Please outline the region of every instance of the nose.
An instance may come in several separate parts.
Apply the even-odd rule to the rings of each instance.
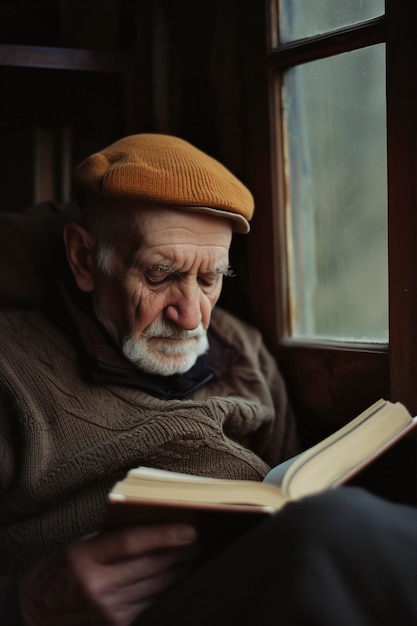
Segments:
[[[202,306],[202,295],[197,285],[178,289],[172,296],[170,302],[165,308],[165,314],[166,318],[185,330],[194,330],[203,321]]]

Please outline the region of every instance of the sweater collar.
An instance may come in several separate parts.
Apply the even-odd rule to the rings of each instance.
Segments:
[[[60,281],[60,294],[64,309],[78,335],[82,350],[85,375],[92,382],[107,384],[120,384],[138,388],[153,396],[163,400],[184,399],[213,379],[218,378],[225,374],[237,359],[239,352],[238,348],[210,326],[208,331],[209,351],[198,358],[194,366],[184,374],[177,374],[169,376],[152,375],[144,372],[136,367],[122,355],[105,328],[97,320],[92,311],[90,298],[66,281]]]

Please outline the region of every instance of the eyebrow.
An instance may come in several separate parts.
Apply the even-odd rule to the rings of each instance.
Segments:
[[[174,267],[160,263],[158,264],[154,264],[147,267],[147,271],[151,271],[155,269],[168,273],[166,274],[180,275],[184,273]],[[230,265],[216,267],[203,274],[211,274],[227,276],[235,276],[234,272]]]
[[[231,266],[229,265],[227,265],[220,268],[216,268],[212,271],[217,274],[220,274],[224,276],[231,277],[235,276],[235,274]]]

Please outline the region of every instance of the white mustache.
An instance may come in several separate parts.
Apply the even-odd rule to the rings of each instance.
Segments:
[[[155,321],[142,333],[142,337],[147,338],[166,338],[184,340],[193,338],[197,338],[205,335],[205,328],[201,322],[195,329],[189,330],[185,330],[169,324],[163,321]]]
[[[189,370],[194,364],[199,356],[207,351],[209,347],[206,330],[202,324],[190,331],[183,330],[164,322],[153,322],[136,342],[132,337],[127,337],[123,343],[123,354],[138,367],[149,373],[163,375],[181,374]],[[170,342],[169,339],[176,339],[178,342]]]

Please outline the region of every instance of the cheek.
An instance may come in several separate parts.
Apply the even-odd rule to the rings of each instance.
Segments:
[[[136,331],[143,330],[153,321],[160,316],[167,304],[166,293],[155,293],[142,286],[130,292],[130,307],[134,326]]]
[[[216,304],[220,296],[221,288],[214,293],[207,295],[202,295],[201,306],[202,321],[205,327],[209,327],[211,316],[212,311]]]
[[[105,289],[96,292],[96,300],[101,310],[110,317],[112,318],[114,322],[120,325],[125,325],[127,316],[130,308],[129,301],[130,303],[130,298],[126,291],[122,287],[121,285],[113,285],[111,289]]]
[[[120,333],[124,333],[132,328],[135,323],[135,319],[139,308],[138,304],[141,300],[141,288],[132,281],[124,281],[120,280],[109,280],[101,285],[96,290],[96,300],[99,310],[116,325]]]

